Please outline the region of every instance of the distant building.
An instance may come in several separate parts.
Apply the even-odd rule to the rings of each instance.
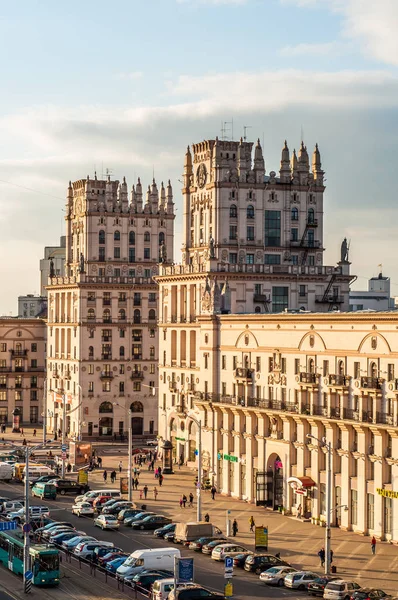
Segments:
[[[350,311],[367,310],[385,311],[390,310],[395,310],[395,303],[394,298],[391,298],[390,291],[390,277],[385,277],[381,273],[376,277],[372,277],[368,282],[368,291],[350,291],[349,296],[349,307]]]
[[[40,260],[40,286],[41,284],[40,292],[42,296],[47,296],[47,292],[46,287],[48,283],[48,278],[50,274],[50,269],[51,259],[53,262],[54,276],[63,276],[64,274],[65,259],[66,253],[66,236],[61,236],[59,246],[46,246],[44,250],[44,258]]]
[[[46,317],[47,309],[47,296],[36,296],[33,294],[28,294],[25,296],[18,296],[18,317],[29,318]]]
[[[45,364],[45,350],[46,328],[44,320],[33,318],[0,317],[0,423],[10,427],[14,423],[15,429],[24,424],[35,424],[41,421]]]

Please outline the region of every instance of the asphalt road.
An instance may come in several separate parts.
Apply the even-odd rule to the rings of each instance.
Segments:
[[[92,518],[79,518],[71,513],[71,507],[73,503],[73,497],[60,497],[55,501],[41,501],[36,498],[30,500],[32,505],[45,505],[50,507],[52,519],[63,521],[69,521],[74,524],[77,529],[94,536],[99,540],[110,541],[130,554],[135,549],[165,547],[169,544],[164,540],[155,538],[151,532],[140,532],[121,526],[120,531],[104,531],[94,526]],[[309,597],[305,593],[266,586],[259,581],[258,576],[246,572],[242,569],[235,569],[233,580],[233,597],[240,600],[250,600],[256,598],[270,598],[292,600],[297,600]],[[210,557],[177,546],[182,549],[182,556],[194,558],[195,581],[215,591],[222,593],[224,588],[224,565],[211,559]],[[0,482],[0,495],[12,498],[22,497],[23,491],[22,484],[9,484]],[[151,502],[150,509],[152,510],[155,502]]]

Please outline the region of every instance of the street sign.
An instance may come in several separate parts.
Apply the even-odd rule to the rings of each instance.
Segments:
[[[9,521],[11,522],[0,522],[0,531],[14,530],[17,529],[17,523],[13,521]]]
[[[258,528],[256,525],[255,530],[255,550],[258,551],[263,551],[267,552],[268,550],[268,528],[263,526],[259,526]]]
[[[231,582],[229,581],[225,584],[224,591],[224,595],[227,599],[228,598],[233,596],[233,586]]]
[[[231,557],[227,557],[225,558],[224,569],[224,577],[228,579],[232,578],[233,574],[233,558]]]
[[[66,452],[67,448],[67,445],[66,444],[62,444],[61,446],[61,450],[62,452]]]
[[[178,567],[177,580],[180,584],[180,582],[192,582],[194,579],[194,558],[178,558]]]
[[[217,458],[219,460],[223,459],[222,458],[222,454],[219,452],[218,451]]]
[[[33,572],[28,570],[28,571],[25,572],[25,580],[32,580],[33,578]]]
[[[32,527],[30,523],[25,523],[23,526],[23,532],[25,533],[29,533],[31,531]]]

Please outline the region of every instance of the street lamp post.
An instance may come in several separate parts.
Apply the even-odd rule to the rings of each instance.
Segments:
[[[332,472],[331,461],[332,449],[331,442],[327,442],[325,438],[319,439],[311,434],[307,434],[307,438],[315,439],[320,445],[322,447],[326,449],[327,456],[326,475],[326,519],[325,542],[325,573],[327,576],[330,572],[331,531],[331,518],[332,508],[331,504],[332,498]]]
[[[65,447],[65,443],[66,411],[66,395],[63,391],[62,397],[63,405],[63,419],[62,423],[61,452],[62,463],[61,474],[63,480],[65,477],[65,453],[64,449]]]
[[[132,411],[129,407],[128,414],[129,421],[128,430],[128,501],[132,503],[132,445],[133,441],[132,430]],[[123,408],[119,403],[115,402],[114,401],[113,405]]]
[[[191,415],[185,415],[189,418],[198,426],[198,467],[197,502],[197,521],[201,521],[201,501],[202,479],[202,441],[201,437],[202,433],[201,420],[197,419]]]
[[[47,425],[47,378],[45,378],[43,382],[43,444],[46,444],[47,438],[47,431],[46,433]]]

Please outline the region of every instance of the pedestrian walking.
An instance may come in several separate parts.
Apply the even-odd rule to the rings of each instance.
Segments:
[[[134,480],[134,486],[137,491],[138,489],[139,481],[137,477]]]
[[[122,471],[122,461],[120,461],[119,464],[119,473],[123,472]]]
[[[189,495],[189,505],[192,509],[193,506],[193,502],[194,498],[192,491]]]
[[[376,547],[376,539],[374,535],[371,540],[371,551],[373,555],[375,555]]]
[[[33,437],[36,437],[36,433],[37,433],[35,428],[33,431]]]
[[[253,532],[255,525],[254,517],[252,516],[249,518],[250,532]]]
[[[148,487],[146,484],[143,489],[144,494],[144,498],[147,499]]]
[[[297,518],[300,519],[301,519],[302,515],[302,506],[300,503],[299,506],[297,508]]]
[[[163,480],[164,478],[162,474],[159,474],[158,481],[159,479],[159,486],[161,487],[163,483]]]
[[[27,444],[27,442],[25,438],[24,437],[22,444],[24,446],[28,445]]]
[[[103,473],[103,479],[105,483],[107,480],[107,472],[105,469]]]
[[[183,507],[186,508],[186,506],[187,498],[185,494],[184,494],[182,498],[183,503]]]
[[[204,517],[205,522],[209,522],[210,521],[210,517],[208,513],[206,513]]]
[[[21,436],[24,436],[24,430],[25,429],[21,428]]]
[[[116,480],[117,474],[115,470],[113,470],[110,475],[111,479],[111,481],[113,484]]]
[[[323,567],[325,563],[325,550],[323,547],[319,550],[318,554],[318,558],[319,556],[321,566]]]
[[[333,564],[333,551],[331,548],[329,555],[330,560],[330,564]]]
[[[215,500],[216,489],[214,485],[211,488],[210,492],[211,490],[211,493],[212,499]]]
[[[238,525],[236,519],[234,519],[232,526],[233,536],[235,537],[238,531]]]
[[[99,455],[97,458],[98,465],[100,469],[102,466],[102,459]]]
[[[155,501],[157,500],[158,492],[157,488],[155,485],[153,492],[154,499]]]
[[[182,508],[183,504],[183,500],[181,496],[179,500],[180,508]]]
[[[156,468],[154,473],[155,479],[157,479],[159,474],[158,469],[159,468]]]
[[[180,469],[184,462],[184,458],[182,454],[180,455],[179,464],[179,469]]]

